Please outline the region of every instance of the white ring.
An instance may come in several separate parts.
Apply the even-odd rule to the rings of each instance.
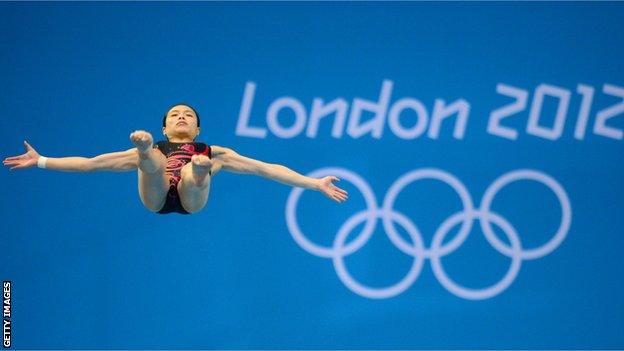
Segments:
[[[490,213],[474,212],[471,214],[459,212],[446,220],[437,230],[432,241],[432,251],[439,247],[443,241],[444,237],[449,231],[453,227],[463,220],[463,217],[478,217],[481,221],[485,215],[487,221],[492,221],[500,227],[508,237],[512,246],[512,250],[511,255],[512,261],[508,271],[500,281],[488,287],[480,289],[472,289],[464,287],[451,280],[444,270],[439,256],[435,255],[431,257],[431,264],[434,274],[440,283],[450,292],[457,296],[467,299],[478,300],[490,298],[499,294],[507,288],[515,279],[519,272],[522,260],[521,256],[522,250],[519,238],[514,228],[506,220],[494,213]]]
[[[333,248],[324,247],[316,244],[309,240],[303,233],[299,227],[296,217],[297,204],[300,197],[304,190],[303,188],[294,188],[288,197],[286,209],[286,216],[287,226],[294,240],[305,250],[314,255],[326,258],[331,258],[336,254]],[[377,209],[377,204],[376,199],[369,185],[358,175],[350,171],[340,168],[334,168],[330,167],[316,170],[306,176],[311,177],[321,177],[329,175],[334,175],[347,180],[356,186],[360,191],[364,197],[368,212],[374,213]],[[344,248],[345,254],[349,254],[357,250],[364,245],[375,229],[377,218],[371,215],[367,220],[364,228],[357,238]]]
[[[345,266],[344,260],[345,250],[341,249],[349,233],[370,214],[363,211],[352,217],[341,226],[334,242],[334,249],[337,253],[333,258],[333,264],[340,280],[351,290],[360,295],[371,298],[387,298],[398,295],[407,289],[418,277],[423,265],[424,259],[423,253],[424,249],[421,235],[409,219],[398,213],[392,213],[392,219],[397,221],[407,231],[414,243],[415,251],[420,254],[413,255],[414,259],[413,263],[405,277],[397,283],[391,286],[383,288],[374,288],[368,287],[358,282],[350,275]],[[374,216],[382,215],[379,211]]]
[[[463,183],[452,175],[442,170],[431,168],[425,168],[411,171],[404,175],[394,182],[388,191],[383,203],[382,209],[384,214],[382,218],[384,228],[391,241],[402,251],[409,254],[412,251],[410,246],[398,233],[394,227],[393,222],[389,220],[389,216],[395,211],[393,207],[399,192],[406,186],[413,182],[423,179],[434,179],[445,183],[456,191],[464,207],[463,211],[469,213],[473,211],[473,203],[470,195]],[[463,222],[459,233],[448,243],[444,246],[440,248],[440,252],[433,253],[436,255],[445,255],[454,250],[461,245],[469,233],[472,227],[472,221],[468,219]],[[425,257],[431,257],[432,251],[425,249]]]
[[[548,242],[541,246],[533,249],[523,250],[520,256],[524,259],[534,259],[542,257],[548,254],[557,248],[565,238],[569,230],[571,222],[571,207],[569,199],[564,189],[556,180],[541,172],[533,170],[521,169],[504,174],[492,183],[485,192],[479,209],[484,212],[490,212],[490,207],[493,199],[500,189],[508,184],[518,180],[532,180],[543,183],[553,191],[557,197],[562,209],[562,213],[560,225],[556,233]],[[508,246],[499,239],[493,231],[489,222],[481,220],[480,224],[485,236],[489,243],[501,253],[508,256],[512,254]]]

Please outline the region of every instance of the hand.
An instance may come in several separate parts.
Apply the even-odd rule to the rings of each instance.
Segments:
[[[340,179],[334,176],[327,176],[316,180],[318,181],[318,190],[331,199],[335,201],[340,203],[346,201],[348,197],[348,193],[343,189],[337,187],[331,182],[336,181],[340,181]]]
[[[24,145],[27,153],[17,156],[9,157],[4,159],[3,164],[8,167],[12,170],[15,169],[30,168],[36,166],[40,156],[36,150],[30,145],[24,140]]]
[[[135,145],[140,153],[144,153],[152,148],[153,143],[153,139],[150,133],[145,131],[139,130],[130,134],[130,138],[131,142]]]

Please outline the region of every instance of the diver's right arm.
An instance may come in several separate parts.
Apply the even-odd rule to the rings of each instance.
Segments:
[[[137,148],[133,148],[125,151],[102,154],[92,158],[80,157],[66,157],[56,158],[48,157],[45,163],[45,168],[55,170],[73,172],[113,171],[128,171],[137,169],[139,160]],[[25,141],[23,142],[27,152],[19,156],[9,157],[4,160],[3,164],[11,169],[18,169],[36,167],[41,155],[30,145]]]

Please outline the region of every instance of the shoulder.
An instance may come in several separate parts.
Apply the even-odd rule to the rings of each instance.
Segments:
[[[155,148],[161,149],[162,150],[165,146],[169,144],[169,142],[167,141],[162,140],[157,142],[152,146]]]

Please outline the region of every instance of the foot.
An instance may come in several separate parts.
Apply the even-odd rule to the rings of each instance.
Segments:
[[[213,166],[213,162],[208,156],[202,155],[193,155],[191,159],[192,165],[192,180],[194,185],[198,187],[203,187],[207,185],[211,171]]]
[[[147,158],[152,148],[153,143],[153,139],[150,133],[145,131],[139,130],[134,132],[130,136],[130,140],[136,147],[138,151],[141,158]]]

